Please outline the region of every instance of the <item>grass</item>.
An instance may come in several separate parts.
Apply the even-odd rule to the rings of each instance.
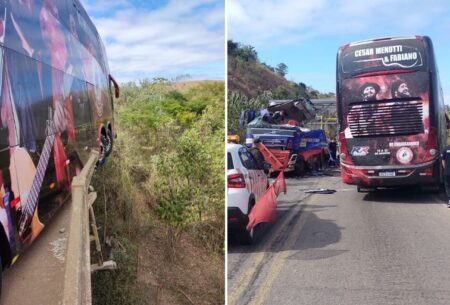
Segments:
[[[224,304],[224,183],[223,178],[224,108],[224,82],[200,82],[184,84],[173,84],[159,80],[155,81],[145,81],[138,85],[128,84],[122,87],[123,96],[115,104],[115,120],[118,136],[114,144],[114,150],[104,167],[94,175],[93,184],[99,196],[94,206],[100,235],[105,243],[104,250],[105,259],[115,259],[119,268],[114,271],[100,272],[93,275],[93,304],[190,304],[189,298],[199,304]],[[186,265],[196,266],[205,272],[197,274],[183,273]]]

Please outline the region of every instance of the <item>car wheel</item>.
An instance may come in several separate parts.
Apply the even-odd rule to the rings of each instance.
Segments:
[[[254,227],[249,232],[246,228],[246,226],[244,226],[240,234],[240,243],[243,245],[248,245],[252,244],[253,240]],[[248,215],[249,215],[255,204],[254,198],[250,200],[248,210]]]
[[[252,228],[249,232],[245,227],[240,235],[240,244],[243,245],[249,245],[253,243],[254,228]]]

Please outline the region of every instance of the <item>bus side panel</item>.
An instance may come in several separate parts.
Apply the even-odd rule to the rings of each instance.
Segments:
[[[8,1],[0,3],[0,13],[4,34],[0,36],[1,51],[0,70],[0,169],[0,194],[4,200],[0,208],[0,219],[7,233],[12,248],[17,250],[29,244],[38,234],[56,211],[68,199],[70,192],[70,183],[74,175],[78,174],[87,158],[89,149],[98,146],[98,138],[97,127],[112,122],[112,108],[109,94],[108,73],[103,52],[96,30],[83,10],[78,10],[69,2],[65,4],[62,0],[55,4],[48,0],[32,2],[29,7],[15,1]]]
[[[17,214],[14,200],[16,196],[12,190],[12,184],[10,170],[10,153],[8,149],[4,144],[3,139],[5,139],[4,134],[5,129],[2,129],[1,137],[0,164],[0,194],[1,198],[0,205],[0,222],[5,233],[8,245],[0,245],[1,247],[8,246],[8,249],[2,249],[2,254],[8,253],[13,256],[17,251],[18,242],[16,235]],[[10,262],[2,262],[6,264]]]

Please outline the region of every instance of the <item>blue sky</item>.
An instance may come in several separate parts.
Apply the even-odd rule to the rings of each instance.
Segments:
[[[218,0],[81,0],[83,5],[96,26],[105,45],[109,61],[111,73],[119,82],[135,81],[147,78],[162,77],[173,79],[180,75],[190,74],[191,79],[224,79],[224,27],[224,0]]]
[[[227,0],[227,15],[228,39],[255,46],[260,60],[274,66],[281,62],[288,66],[287,78],[296,82],[303,82],[323,92],[335,92],[335,76],[336,54],[339,47],[349,42],[373,38],[410,35],[429,35],[433,42],[446,102],[450,105],[450,2],[445,0],[430,0],[426,1],[412,0],[318,0]]]

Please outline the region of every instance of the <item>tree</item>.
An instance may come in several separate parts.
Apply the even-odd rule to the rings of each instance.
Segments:
[[[279,63],[275,69],[277,74],[278,74],[284,77],[287,73],[288,72],[288,68],[286,64],[282,63],[280,63],[280,65]]]
[[[249,45],[242,45],[241,43],[233,42],[232,40],[228,40],[227,43],[228,55],[234,57],[239,58],[245,61],[255,61],[258,59],[257,54],[257,52],[253,46]]]
[[[239,47],[239,43],[235,42],[231,41],[233,40],[229,40],[227,41],[227,45],[228,51],[227,49],[227,54],[231,56],[235,56],[236,49],[237,51]]]

